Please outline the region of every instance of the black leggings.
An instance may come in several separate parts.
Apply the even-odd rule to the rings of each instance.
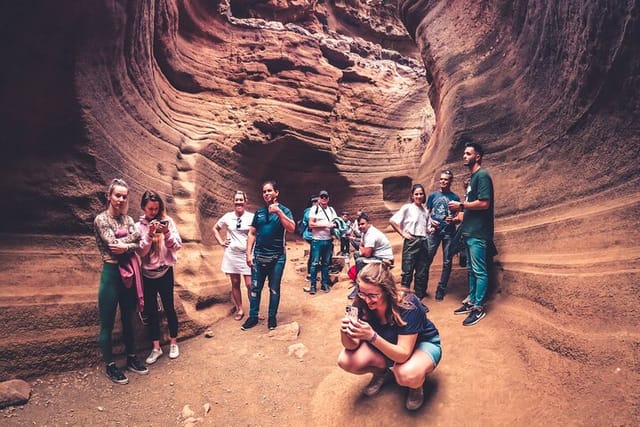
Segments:
[[[169,333],[171,338],[176,338],[178,333],[178,320],[174,305],[174,277],[173,268],[169,268],[162,277],[155,279],[144,277],[144,310],[149,322],[149,330],[150,336],[153,341],[160,341],[160,320],[158,311],[157,296],[159,293],[168,323]]]

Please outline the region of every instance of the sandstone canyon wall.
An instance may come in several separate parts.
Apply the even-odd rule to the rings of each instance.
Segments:
[[[431,183],[443,165],[463,177],[460,140],[468,136],[486,145],[486,161],[496,184],[497,297],[508,321],[523,331],[514,343],[534,370],[554,369],[562,379],[576,372],[599,391],[614,360],[637,382],[640,366],[635,300],[638,293],[639,166],[634,158],[639,144],[640,72],[638,5],[636,1],[470,1],[301,1],[275,2],[179,0],[33,3],[32,7],[13,5],[3,14],[4,57],[0,103],[4,153],[1,162],[3,210],[0,215],[2,281],[0,291],[4,322],[1,337],[0,377],[37,374],[54,366],[69,367],[95,359],[95,299],[99,262],[91,234],[91,220],[102,207],[104,185],[114,176],[124,177],[132,186],[131,214],[138,214],[137,200],[144,189],[153,187],[164,194],[186,242],[179,268],[182,321],[189,335],[199,332],[200,307],[215,301],[227,284],[210,258],[213,251],[210,229],[218,215],[230,209],[229,197],[236,188],[248,191],[252,208],[259,202],[258,184],[269,176],[281,181],[283,201],[299,216],[310,193],[328,187],[335,207],[365,207],[381,226],[404,198],[411,182]],[[51,348],[45,362],[30,355],[46,341]],[[57,332],[56,340],[41,339],[44,330]],[[18,368],[13,361],[20,356],[27,362]]]

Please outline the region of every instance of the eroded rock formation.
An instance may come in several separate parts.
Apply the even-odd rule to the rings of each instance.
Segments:
[[[462,176],[460,141],[466,136],[483,143],[488,151],[485,162],[496,182],[497,204],[498,286],[504,318],[521,328],[523,336],[514,342],[534,370],[557,369],[559,378],[571,369],[597,390],[623,382],[603,378],[615,359],[627,367],[632,382],[640,375],[634,299],[638,292],[639,168],[633,154],[639,145],[640,75],[638,4],[633,0],[553,1],[403,1],[395,2],[350,0],[329,2],[295,1],[278,2],[179,0],[141,1],[105,1],[86,4],[36,2],[38,7],[4,6],[5,64],[1,84],[2,125],[6,151],[1,161],[3,210],[0,214],[3,280],[0,285],[2,311],[31,321],[13,320],[1,333],[3,351],[17,341],[26,349],[43,344],[41,324],[58,327],[50,318],[51,302],[79,316],[61,327],[74,343],[68,350],[63,340],[52,346],[56,352],[82,354],[77,363],[96,357],[90,337],[96,320],[93,308],[99,261],[90,235],[92,218],[101,208],[101,194],[111,177],[122,176],[132,185],[131,213],[138,213],[136,202],[144,188],[154,188],[165,194],[187,244],[180,262],[183,321],[199,317],[194,307],[224,279],[205,260],[211,249],[212,222],[230,207],[228,199],[235,188],[247,190],[253,207],[259,202],[258,184],[267,177],[280,180],[286,204],[299,214],[311,192],[329,187],[335,206],[366,207],[382,225],[414,180],[429,183],[444,165]],[[0,377],[39,373],[62,360],[40,365],[36,359],[18,371],[7,357],[0,361]]]

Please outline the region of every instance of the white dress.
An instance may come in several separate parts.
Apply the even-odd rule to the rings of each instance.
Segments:
[[[234,211],[223,214],[215,226],[221,229],[226,228],[227,236],[230,240],[229,246],[225,248],[222,264],[222,272],[229,274],[251,275],[251,270],[246,262],[246,254],[247,238],[250,226],[253,220],[254,214],[246,211],[243,214],[239,219]]]

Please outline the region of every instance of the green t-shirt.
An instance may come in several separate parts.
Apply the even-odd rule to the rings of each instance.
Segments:
[[[466,202],[471,202],[477,200],[485,200],[489,201],[489,208],[485,210],[465,210],[462,225],[462,235],[468,237],[473,237],[489,241],[493,241],[494,229],[494,192],[492,180],[487,170],[483,168],[479,168],[472,176],[467,191]]]

